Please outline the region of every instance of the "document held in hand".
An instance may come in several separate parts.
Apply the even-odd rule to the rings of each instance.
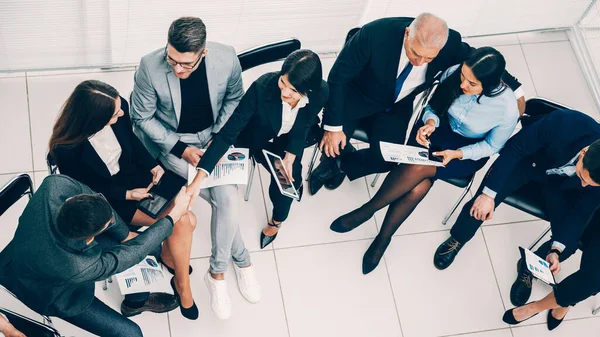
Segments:
[[[116,280],[121,293],[124,295],[135,293],[151,291],[153,285],[165,278],[164,274],[160,265],[153,256],[147,256],[138,264],[120,273],[115,275]]]
[[[414,164],[436,166],[440,167],[443,166],[441,162],[435,161],[429,159],[429,151],[425,148],[397,144],[381,141],[380,146],[381,152],[385,161],[390,162],[406,164]]]
[[[235,185],[239,184],[243,185],[247,184],[249,169],[249,149],[245,148],[230,148],[224,155],[208,177],[202,181],[201,188],[207,188],[224,185]],[[194,166],[188,164],[188,184],[191,184],[196,174],[197,170]]]
[[[519,248],[522,257],[526,264],[527,268],[532,275],[536,278],[550,285],[554,286],[556,283],[554,276],[550,270],[550,266],[549,263],[532,252],[528,249],[520,247]]]

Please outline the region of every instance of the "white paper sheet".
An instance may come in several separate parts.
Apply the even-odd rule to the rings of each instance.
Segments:
[[[123,295],[142,292],[149,292],[154,284],[165,278],[164,273],[160,265],[153,256],[147,256],[138,264],[120,273],[115,275],[118,286]]]
[[[524,252],[525,259],[527,268],[532,274],[535,278],[539,279],[548,284],[552,285],[556,284],[552,273],[549,268],[549,263],[532,252],[528,249],[520,247]]]
[[[385,161],[390,162],[408,164],[414,164],[436,166],[443,166],[441,162],[429,160],[429,156],[428,149],[417,147],[380,141],[380,148]]]
[[[200,188],[207,188],[224,185],[232,185],[239,184],[243,185],[247,184],[249,169],[249,149],[245,148],[230,148],[215,167],[210,176],[203,180]],[[188,184],[191,184],[197,172],[196,166],[188,165]]]

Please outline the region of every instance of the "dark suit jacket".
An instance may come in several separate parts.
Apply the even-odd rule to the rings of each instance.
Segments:
[[[328,81],[330,92],[330,98],[327,104],[324,115],[324,125],[339,126],[348,121],[357,120],[392,107],[395,100],[394,95],[397,72],[402,51],[405,30],[415,18],[396,17],[376,20],[365,25],[347,42],[337,58],[329,74]],[[407,104],[412,110],[412,103],[416,95],[423,91],[433,83],[435,77],[451,66],[458,64],[464,61],[473,48],[461,41],[461,35],[450,28],[448,41],[433,61],[428,64],[425,83],[417,88],[409,95],[396,104]],[[506,72],[503,80],[514,90],[520,86],[519,81]]]
[[[254,149],[260,149],[271,139],[276,138],[282,125],[282,109],[281,92],[278,86],[279,72],[271,72],[263,75],[252,84],[240,102],[238,106],[226,124],[215,137],[198,164],[198,168],[202,168],[209,172],[213,170],[216,164],[226,151],[228,147],[235,143],[238,138],[244,145]],[[301,157],[309,128],[318,123],[318,115],[327,100],[329,91],[326,81],[322,81],[320,90],[308,94],[309,103],[303,108],[299,109],[298,114],[293,126],[288,135],[288,142],[286,151]]]
[[[86,246],[85,241],[69,239],[58,233],[56,219],[60,208],[68,198],[76,195],[95,193],[90,188],[65,175],[51,175],[46,178],[30,200],[20,218],[14,238],[0,254],[0,283],[13,293],[25,304],[40,314],[67,317],[79,314],[87,308],[94,298],[95,282],[125,270],[136,264],[160,246],[161,242],[171,234],[173,225],[169,219],[159,220],[136,238],[122,244],[118,243],[109,248],[101,248],[96,239]],[[119,242],[126,238],[129,232],[126,224],[115,214],[116,223],[100,235],[112,237],[113,241]]]
[[[60,146],[55,149],[53,159],[57,165],[61,174],[67,175],[87,185],[96,191],[105,195],[107,199],[116,201],[125,199],[127,189],[116,181],[89,141],[85,141],[73,146]],[[116,123],[111,126],[123,151],[119,160],[120,170],[119,174],[135,174],[139,172],[149,173],[151,169],[158,165],[137,137],[133,133],[129,116],[129,106],[125,99],[121,97],[121,108],[125,113]]]
[[[500,191],[520,160],[530,160],[541,177],[545,177],[546,170],[561,167],[571,160],[578,152],[600,138],[600,124],[590,117],[580,112],[571,110],[557,110],[524,128],[510,139],[500,152],[500,156],[494,163],[484,181],[485,186],[495,191]],[[591,217],[600,204],[600,187],[582,187],[580,179],[576,175],[570,178],[553,176],[552,182],[548,187],[547,191],[566,196],[564,202],[568,204],[567,211],[562,218],[552,222],[553,239],[564,244],[571,254],[577,249],[577,243],[583,230]]]

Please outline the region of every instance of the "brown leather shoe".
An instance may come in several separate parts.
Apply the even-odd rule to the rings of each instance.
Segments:
[[[132,308],[126,305],[125,302],[122,302],[121,307],[121,312],[124,316],[129,317],[134,316],[140,314],[145,311],[148,311],[158,313],[162,313],[171,311],[177,308],[179,305],[174,296],[170,294],[164,293],[150,293],[148,298],[142,307],[138,308]]]

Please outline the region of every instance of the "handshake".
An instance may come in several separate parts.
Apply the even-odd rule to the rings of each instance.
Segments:
[[[203,179],[208,175],[203,171],[198,171],[198,172],[194,180],[191,184],[187,186],[183,186],[173,201],[171,207],[171,209],[168,214],[173,220],[175,222],[179,221],[180,218],[189,211],[191,211],[194,202],[199,193],[201,183]]]

